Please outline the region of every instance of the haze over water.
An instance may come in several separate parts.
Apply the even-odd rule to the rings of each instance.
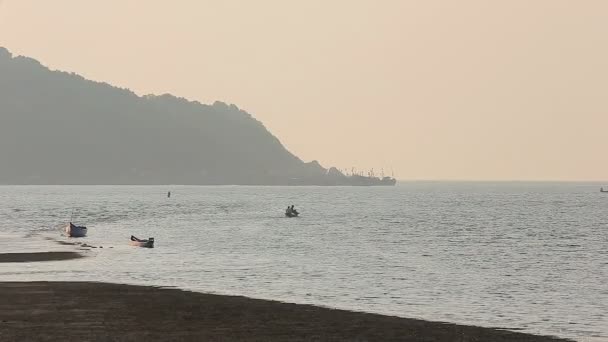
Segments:
[[[306,161],[316,160],[328,167],[391,170],[400,179],[535,180],[601,180],[608,174],[608,159],[600,157],[605,154],[607,126],[606,101],[608,61],[608,2],[599,0],[536,0],[532,1],[442,0],[383,0],[285,1],[281,0],[163,1],[4,0],[0,8],[0,44],[14,53],[31,57],[54,69],[75,72],[87,78],[130,89],[141,95],[167,93],[210,104],[217,100],[232,103],[254,115],[296,155]]]
[[[69,250],[79,247],[59,245],[53,240],[82,242],[101,247],[84,251],[86,258],[71,261],[0,265],[1,280],[84,280],[172,286],[199,291],[233,294],[443,321],[522,330],[528,332],[576,338],[584,342],[587,338],[608,339],[608,232],[607,195],[599,193],[597,183],[480,183],[416,182],[388,188],[316,187],[56,186],[0,186],[0,248],[6,252]],[[69,218],[71,207],[76,208],[75,222],[89,225],[89,237],[77,240],[60,237],[57,226]],[[148,250],[126,246],[130,234],[145,238],[156,237],[156,249]],[[285,219],[282,212],[291,203],[303,214],[299,219]],[[165,197],[169,189],[173,197]]]

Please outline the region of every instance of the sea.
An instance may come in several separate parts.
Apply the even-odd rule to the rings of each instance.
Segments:
[[[0,186],[0,252],[79,251],[87,257],[68,261],[0,264],[0,281],[97,281],[170,287],[209,293],[236,295],[438,321],[490,327],[571,338],[580,341],[608,341],[608,193],[599,193],[599,183],[519,182],[402,182],[393,187],[137,186]],[[80,239],[63,237],[60,229],[72,216],[74,223],[88,226],[88,236]],[[129,236],[155,237],[155,249],[128,246]],[[301,215],[297,218],[285,218],[286,206],[294,205]]]

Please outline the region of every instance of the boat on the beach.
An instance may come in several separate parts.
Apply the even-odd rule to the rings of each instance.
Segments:
[[[134,236],[131,236],[129,243],[129,245],[140,247],[149,248],[153,248],[154,246],[154,238],[143,239],[139,239]]]
[[[75,225],[71,222],[69,222],[64,229],[65,234],[70,237],[85,237],[87,233],[87,227],[83,226],[77,226]]]

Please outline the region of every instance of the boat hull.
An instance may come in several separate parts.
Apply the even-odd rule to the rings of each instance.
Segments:
[[[83,226],[76,226],[72,224],[68,224],[64,229],[66,236],[73,237],[85,237],[87,233],[87,228]]]
[[[154,246],[154,241],[148,240],[146,241],[129,241],[129,245],[138,247],[149,248],[153,248]]]

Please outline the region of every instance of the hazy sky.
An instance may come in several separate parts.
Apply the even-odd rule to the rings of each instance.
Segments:
[[[458,0],[392,0],[172,0],[0,0],[0,44],[14,53],[34,57],[51,68],[77,72],[85,77],[128,88],[139,94],[169,93],[206,103],[220,100],[238,105],[263,122],[293,152],[305,160],[317,159],[326,166],[393,169],[400,179],[500,179],[595,180],[608,179],[608,1],[578,0]]]

